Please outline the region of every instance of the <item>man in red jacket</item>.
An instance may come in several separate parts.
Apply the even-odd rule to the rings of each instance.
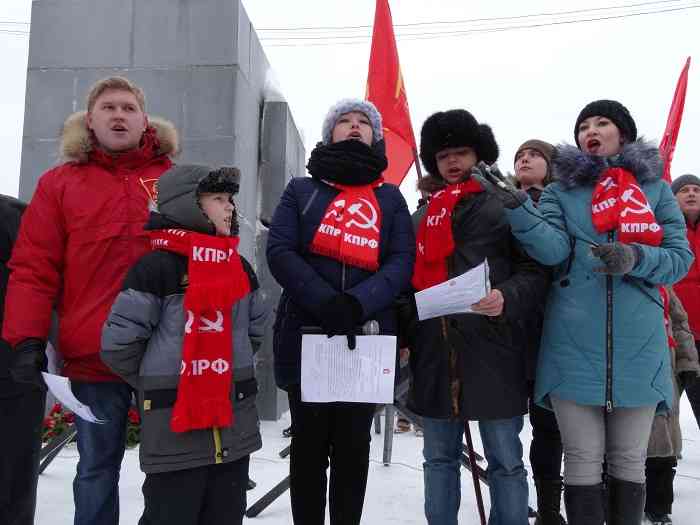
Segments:
[[[61,155],[67,161],[43,174],[24,216],[9,266],[11,273],[7,291],[3,338],[15,349],[10,372],[16,382],[28,383],[38,389],[45,388],[40,372],[45,365],[44,349],[53,309],[58,313],[58,349],[64,360],[63,374],[71,379],[74,395],[107,423],[100,425],[77,419],[79,461],[74,482],[75,525],[119,525],[118,478],[124,451],[127,412],[131,403],[132,389],[102,363],[99,356],[101,328],[127,271],[150,247],[143,228],[148,216],[148,206],[154,195],[156,180],[172,165],[169,156],[178,152],[177,133],[170,122],[147,118],[143,91],[122,76],[98,80],[87,97],[87,111],[71,115],[65,122],[61,139]]]
[[[688,242],[695,257],[694,261],[686,277],[677,283],[673,287],[688,315],[689,324],[695,340],[696,353],[700,347],[700,232],[698,228],[700,217],[700,178],[692,174],[685,174],[673,180],[671,187],[686,221]],[[679,373],[679,380],[681,392],[685,389],[699,428],[700,428],[700,380],[695,371],[685,371],[681,369]]]

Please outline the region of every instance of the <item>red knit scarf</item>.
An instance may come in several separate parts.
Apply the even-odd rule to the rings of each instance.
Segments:
[[[384,182],[381,177],[370,185],[352,186],[325,182],[341,191],[328,207],[310,246],[310,252],[329,257],[350,265],[375,272],[379,266],[379,247],[381,223],[381,210],[373,190]]]
[[[479,193],[484,190],[477,181],[471,178],[464,182],[448,186],[432,195],[426,212],[419,226],[417,234],[417,250],[415,267],[412,279],[413,287],[418,291],[446,281],[448,276],[447,259],[453,252],[455,247],[452,231],[452,215],[455,205],[466,195]]]
[[[174,252],[188,257],[188,285],[184,299],[186,322],[182,353],[182,361],[176,401],[171,418],[171,429],[175,432],[185,432],[190,430],[230,426],[234,421],[230,393],[233,369],[232,324],[232,305],[250,292],[250,283],[237,251],[239,237],[217,237],[176,229],[150,231],[151,248]]]
[[[592,222],[597,231],[601,233],[617,229],[619,241],[626,243],[631,243],[635,242],[652,246],[659,246],[663,238],[663,228],[657,223],[653,212],[646,197],[632,173],[622,168],[608,168],[601,175],[599,180],[594,189],[592,197]]]

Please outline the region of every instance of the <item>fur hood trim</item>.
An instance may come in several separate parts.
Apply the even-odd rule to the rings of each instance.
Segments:
[[[88,156],[93,147],[91,136],[86,124],[87,111],[79,111],[69,116],[64,123],[62,131],[59,152],[62,161],[83,163],[88,160]],[[180,151],[179,135],[173,123],[165,119],[148,115],[148,124],[155,129],[160,144],[158,155],[176,156]]]
[[[561,183],[566,190],[594,184],[605,169],[609,167],[619,167],[630,171],[640,184],[661,179],[663,174],[663,162],[657,146],[653,143],[641,138],[636,141],[624,145],[619,155],[608,158],[589,155],[583,152],[576,147],[568,144],[561,144],[557,146],[552,161],[552,167],[553,181]]]

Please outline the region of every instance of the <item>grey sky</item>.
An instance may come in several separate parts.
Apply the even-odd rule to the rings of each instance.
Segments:
[[[684,119],[673,165],[674,177],[687,172],[700,172],[700,77],[700,8],[602,21],[464,34],[465,30],[519,26],[700,6],[700,2],[685,0],[648,3],[643,0],[561,1],[530,0],[526,3],[498,1],[390,0],[395,25],[420,22],[467,20],[584,10],[570,15],[463,23],[456,26],[446,25],[397,28],[397,33],[427,33],[462,32],[460,36],[399,38],[398,47],[416,137],[424,120],[435,111],[459,107],[469,109],[478,120],[491,125],[501,149],[500,167],[511,171],[514,151],[525,139],[536,137],[552,142],[573,141],[573,123],[584,104],[598,98],[617,98],[631,110],[641,134],[656,141],[661,137],[678,76],[687,56],[693,56]],[[307,37],[311,32],[274,33],[262,30],[259,35],[282,91],[305,138],[307,153],[319,138],[322,120],[328,107],[339,98],[364,95],[370,42],[369,38],[358,44],[324,45],[328,40],[267,40],[268,36]],[[0,153],[6,165],[0,181],[0,192],[16,194],[19,172],[28,36],[0,32],[4,52],[0,59],[6,77],[0,90],[0,108],[7,124],[0,132]],[[255,28],[372,25],[375,0],[355,0],[351,3],[332,0],[243,0],[244,5]],[[0,20],[30,21],[30,0],[6,0],[0,3]],[[416,200],[414,175],[402,187],[411,204]],[[316,36],[330,34],[370,34],[369,29],[312,33]],[[24,26],[0,24],[0,30],[28,29]],[[608,7],[647,4],[613,10]]]

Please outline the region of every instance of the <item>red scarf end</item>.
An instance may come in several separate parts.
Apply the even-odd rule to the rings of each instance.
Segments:
[[[199,429],[222,428],[231,426],[234,420],[234,416],[231,402],[228,400],[208,399],[198,403],[197,406],[190,406],[185,414],[176,415],[174,409],[170,424],[172,432],[180,433]]]
[[[310,251],[314,254],[327,257],[332,258],[346,264],[373,272],[378,270],[379,266],[378,262],[365,260],[349,255],[340,255],[337,250],[323,246],[310,245]]]

